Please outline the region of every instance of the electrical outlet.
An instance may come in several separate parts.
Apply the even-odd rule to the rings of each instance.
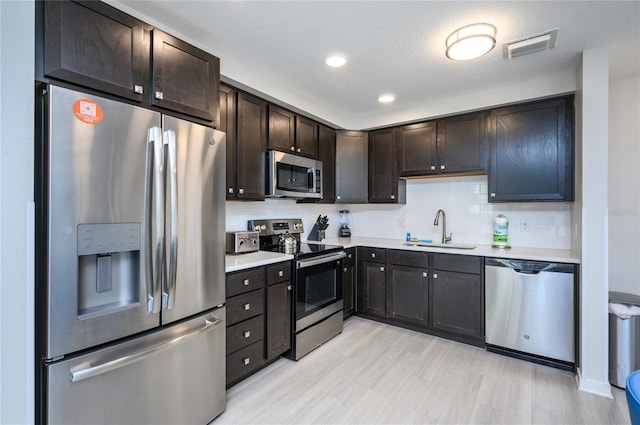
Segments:
[[[397,224],[400,229],[406,229],[406,222],[405,218],[397,218]]]
[[[524,219],[520,220],[520,232],[528,232],[529,230],[529,224],[528,220]]]

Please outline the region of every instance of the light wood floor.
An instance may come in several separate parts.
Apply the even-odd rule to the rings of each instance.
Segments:
[[[574,374],[488,352],[482,349],[386,325],[353,316],[345,322],[344,332],[297,362],[282,359],[227,390],[227,409],[212,424],[428,424],[630,424],[624,391],[614,388],[614,400],[577,391]]]

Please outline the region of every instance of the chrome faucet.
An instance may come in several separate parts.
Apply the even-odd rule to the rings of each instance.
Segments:
[[[442,238],[441,243],[446,244],[446,243],[451,241],[452,239],[452,234],[450,234],[447,238],[446,233],[446,216],[444,210],[440,209],[436,212],[436,214],[433,225],[438,226],[440,213],[442,213],[443,224],[442,227]]]

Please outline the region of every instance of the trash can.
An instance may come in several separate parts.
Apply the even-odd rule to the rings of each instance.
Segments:
[[[612,385],[624,389],[626,385],[626,377],[634,371],[640,369],[640,296],[621,292],[613,292],[609,293],[609,378]]]

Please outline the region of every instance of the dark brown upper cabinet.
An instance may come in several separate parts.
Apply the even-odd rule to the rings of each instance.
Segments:
[[[368,201],[371,203],[406,203],[406,182],[399,179],[397,160],[397,144],[395,128],[388,128],[369,132],[368,157]]]
[[[248,200],[264,200],[265,194],[266,160],[267,102],[261,99],[239,91],[237,97],[237,113],[236,160],[236,164],[227,164],[227,168],[232,167],[235,171],[236,182],[235,186],[227,184],[227,199]],[[235,193],[231,193],[232,188]]]
[[[368,133],[364,131],[351,131],[342,130],[337,131],[336,140],[336,203],[367,203],[368,197]]]
[[[218,58],[155,28],[152,33],[153,42],[152,65],[152,83],[151,104],[168,109],[214,122],[218,119],[219,91],[219,75],[220,63]]]
[[[437,173],[436,164],[436,121],[427,122],[397,127],[399,174],[403,177],[410,177],[430,175]]]
[[[493,110],[489,117],[488,124],[491,153],[489,179],[489,202],[554,201],[574,201],[574,153],[573,130],[573,95],[553,99],[511,106]]]
[[[226,133],[226,197],[231,200],[236,199],[237,188],[236,179],[237,157],[236,135],[237,115],[237,91],[230,87],[221,84],[220,89],[220,117],[218,129]]]
[[[151,27],[116,9],[101,2],[46,1],[40,4],[44,6],[44,70],[44,76],[65,81],[139,102],[143,102],[148,86],[148,77],[150,46],[150,31]]]
[[[318,132],[318,159],[323,163],[323,197],[320,203],[334,203],[336,199],[336,190],[335,192],[336,181],[335,177],[336,171],[335,167],[336,155],[336,131],[323,125],[319,125]]]
[[[270,104],[268,108],[269,119],[268,120],[268,148],[274,150],[296,154],[295,139],[295,114],[283,108]]]
[[[210,122],[217,127],[219,116],[219,59],[199,49],[160,31],[104,3],[95,1],[47,1],[37,2],[36,55],[36,78],[44,81],[59,80],[100,92],[134,101],[146,106],[152,105]]]
[[[312,120],[302,116],[296,116],[295,149],[296,154],[307,157],[317,159],[318,157],[318,132],[319,124]]]
[[[455,116],[437,120],[437,171],[442,174],[486,173],[488,152],[485,133],[485,116],[484,112],[475,113]]]

